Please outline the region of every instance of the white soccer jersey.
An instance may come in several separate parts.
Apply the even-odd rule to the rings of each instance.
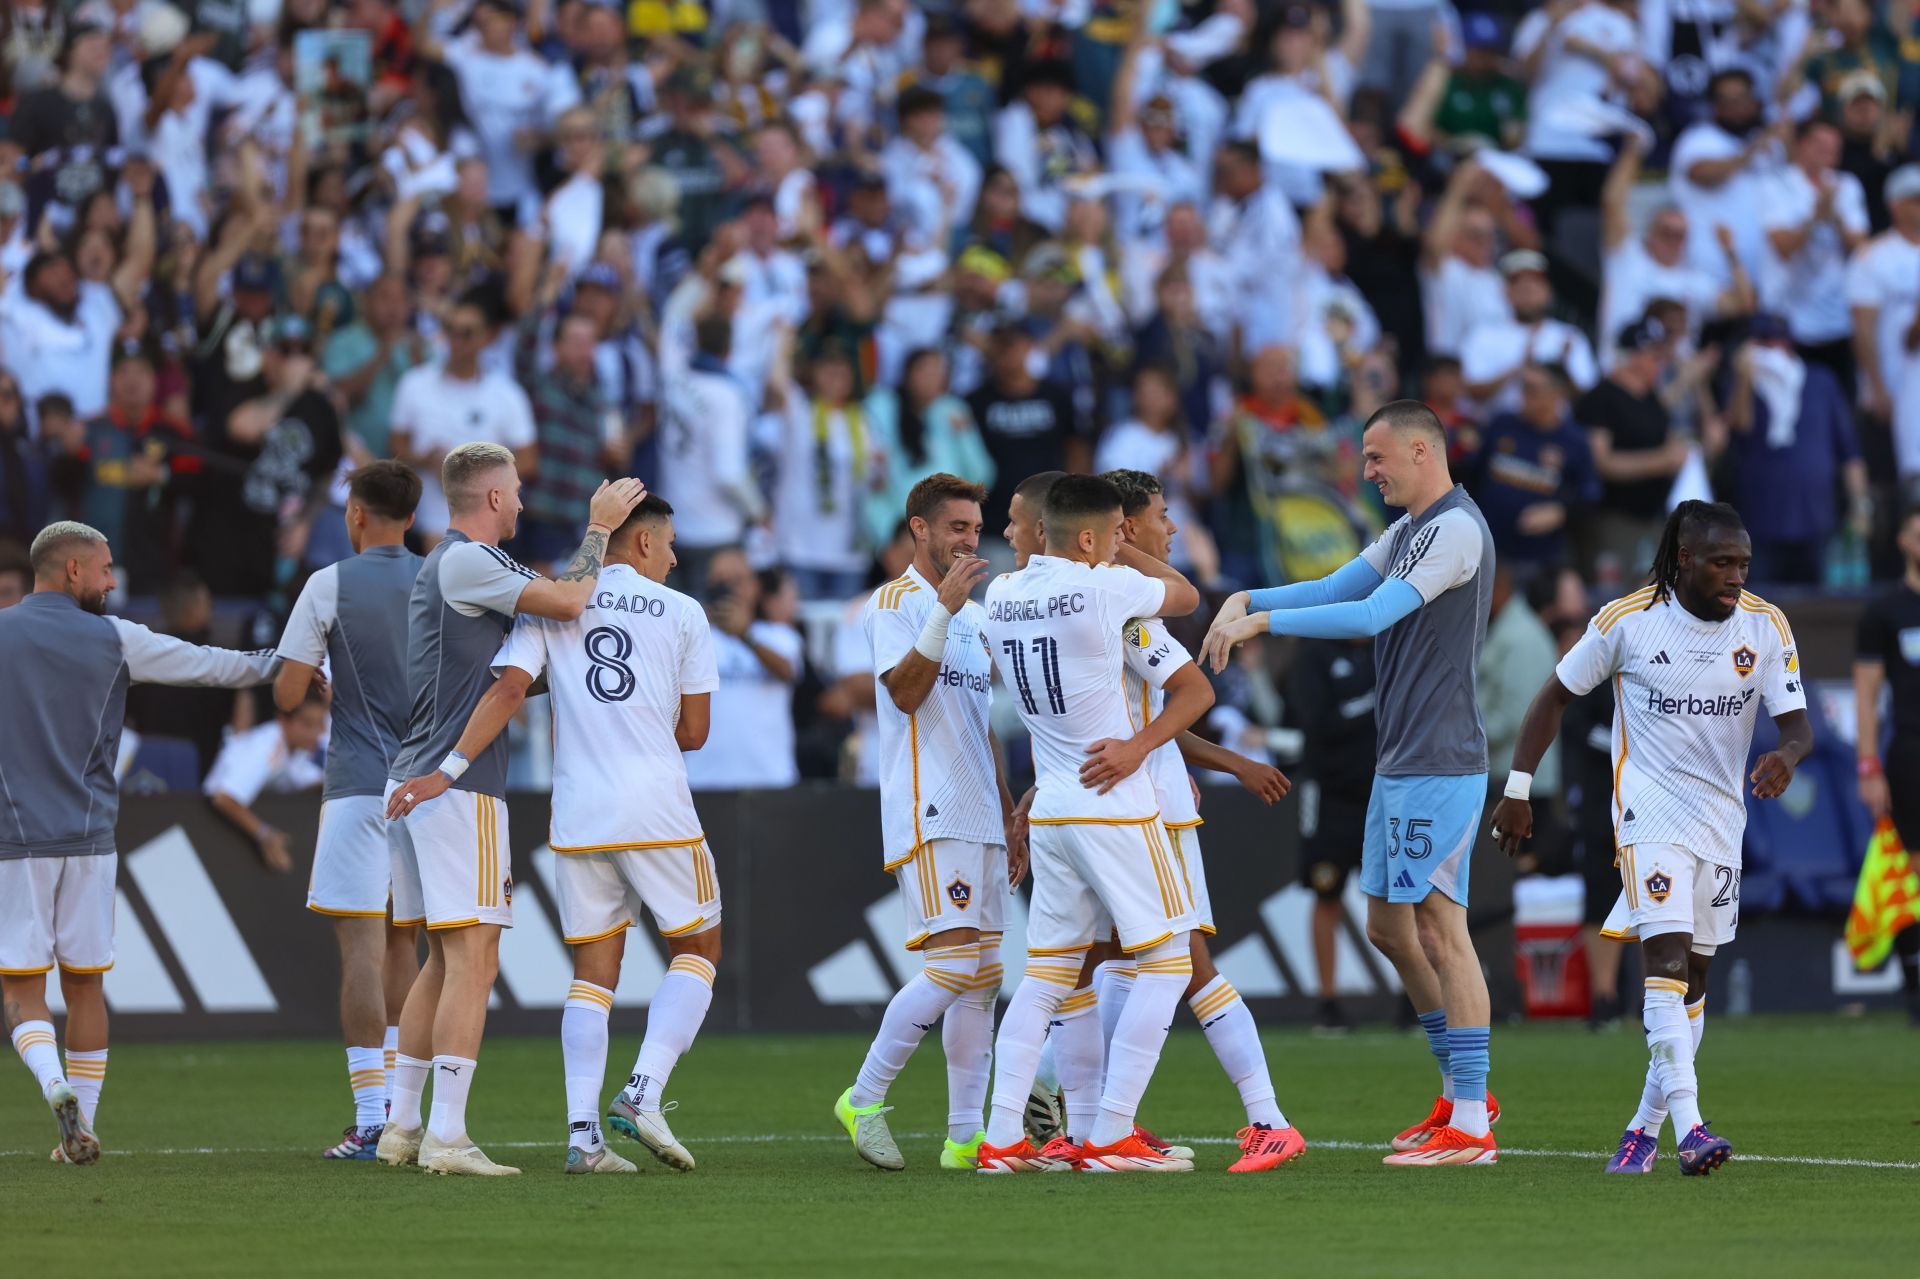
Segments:
[[[554,723],[554,772],[550,842],[555,852],[574,853],[689,844],[702,838],[702,828],[691,798],[683,755],[673,738],[683,694],[713,692],[719,685],[708,624],[700,607],[688,596],[654,582],[623,563],[604,567],[583,616],[571,623],[521,616],[494,662],[495,671],[511,666],[548,679]]]
[[[1018,709],[1031,737],[1038,790],[1030,815],[1035,822],[1141,821],[1159,813],[1152,781],[1143,767],[1104,795],[1081,784],[1078,776],[1088,745],[1106,738],[1126,739],[1134,734],[1122,682],[1124,627],[1133,618],[1158,616],[1165,602],[1163,583],[1125,566],[1090,566],[1062,558],[1039,554],[1022,571],[998,577],[986,591],[986,639],[1003,681],[1015,691]]]
[[[860,624],[871,650],[875,675],[884,861],[887,870],[906,862],[921,845],[936,839],[953,839],[988,845],[1004,844],[1005,830],[988,730],[993,666],[983,635],[984,610],[971,600],[951,619],[940,671],[927,698],[913,715],[902,713],[876,681],[912,651],[937,597],[937,588],[910,566],[905,575],[877,589],[862,609]]]
[[[1136,734],[1161,713],[1165,703],[1164,684],[1172,674],[1193,662],[1190,653],[1170,634],[1159,619],[1142,619],[1129,623],[1125,631],[1123,683],[1130,721]],[[1144,767],[1153,782],[1163,824],[1173,829],[1201,825],[1184,760],[1175,741],[1169,741],[1150,754]]]
[[[1584,694],[1611,677],[1616,701],[1612,738],[1615,777],[1613,811],[1617,845],[1675,844],[1711,863],[1736,867],[1741,864],[1748,754],[1760,705],[1774,717],[1806,707],[1793,638],[1784,613],[1745,591],[1731,617],[1719,623],[1696,618],[1668,596],[1655,603],[1651,586],[1604,607],[1556,669],[1558,680],[1573,693]]]

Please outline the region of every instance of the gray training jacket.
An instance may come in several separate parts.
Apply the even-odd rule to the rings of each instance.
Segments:
[[[277,659],[270,651],[252,653],[194,645],[122,619],[89,613],[63,592],[36,592],[14,607],[0,611],[0,704],[5,716],[0,732],[0,859],[113,854],[119,795],[116,767],[128,686],[132,683],[241,688],[262,684],[272,678]]]

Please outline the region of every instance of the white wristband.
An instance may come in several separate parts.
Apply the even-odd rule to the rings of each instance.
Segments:
[[[1506,797],[1522,801],[1530,801],[1533,773],[1515,769],[1510,772],[1503,792]]]
[[[914,646],[915,651],[936,664],[943,661],[947,635],[952,615],[947,609],[936,602]]]
[[[446,774],[451,780],[458,781],[470,765],[470,761],[456,751],[450,751],[439,766],[439,770]]]

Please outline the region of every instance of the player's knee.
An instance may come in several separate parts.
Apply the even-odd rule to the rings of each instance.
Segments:
[[[1190,935],[1183,932],[1145,949],[1134,952],[1136,983],[1155,978],[1177,979],[1184,988],[1193,976],[1193,962]]]
[[[978,941],[927,949],[922,952],[924,970],[932,981],[958,995],[964,995],[973,987],[979,975],[981,946]]]
[[[1370,917],[1367,923],[1367,935],[1369,942],[1392,961],[1409,957],[1412,950],[1406,930],[1378,917]]]
[[[69,1007],[97,1005],[104,1002],[104,973],[76,973],[63,968],[59,970],[62,997]]]

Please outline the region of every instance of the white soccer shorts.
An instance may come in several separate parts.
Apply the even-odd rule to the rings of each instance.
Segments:
[[[1199,822],[1188,825],[1166,828],[1168,846],[1175,868],[1182,875],[1182,884],[1192,905],[1198,931],[1210,936],[1216,933],[1204,869],[1199,832]]]
[[[987,934],[1004,932],[1009,896],[1007,851],[1004,845],[938,838],[921,846],[909,859],[894,868],[908,928],[907,950],[919,950],[928,937],[957,928],[975,929]]]
[[[1028,926],[1029,954],[1080,952],[1108,933],[1106,921],[1110,918],[1123,950],[1133,953],[1200,926],[1186,882],[1170,850],[1167,833],[1157,817],[1136,821],[1104,822],[1032,822],[1030,848],[1034,886]]]
[[[431,931],[484,923],[512,927],[510,855],[506,836],[508,811],[503,799],[461,790],[448,790],[391,825],[393,923],[403,926],[424,922]],[[399,783],[389,782],[386,788],[389,797]]]
[[[1740,869],[1704,861],[1688,850],[1674,844],[1640,844],[1619,849],[1619,862],[1623,891],[1602,927],[1602,935],[1620,941],[1676,933],[1692,934],[1691,951],[1706,956],[1734,940],[1738,923]]]
[[[385,819],[386,800],[382,796],[362,795],[333,798],[323,802],[306,905],[310,911],[336,917],[386,917],[393,875],[393,857],[390,847],[390,828],[399,826]]]
[[[29,976],[48,972],[56,965],[71,973],[100,973],[112,968],[114,961],[114,927],[118,854],[0,860],[0,975]]]
[[[721,922],[721,903],[714,860],[703,839],[694,842],[606,851],[557,855],[555,878],[556,897],[565,942],[575,945],[601,940],[637,924],[643,907],[651,914],[657,931],[667,939],[703,933]]]

